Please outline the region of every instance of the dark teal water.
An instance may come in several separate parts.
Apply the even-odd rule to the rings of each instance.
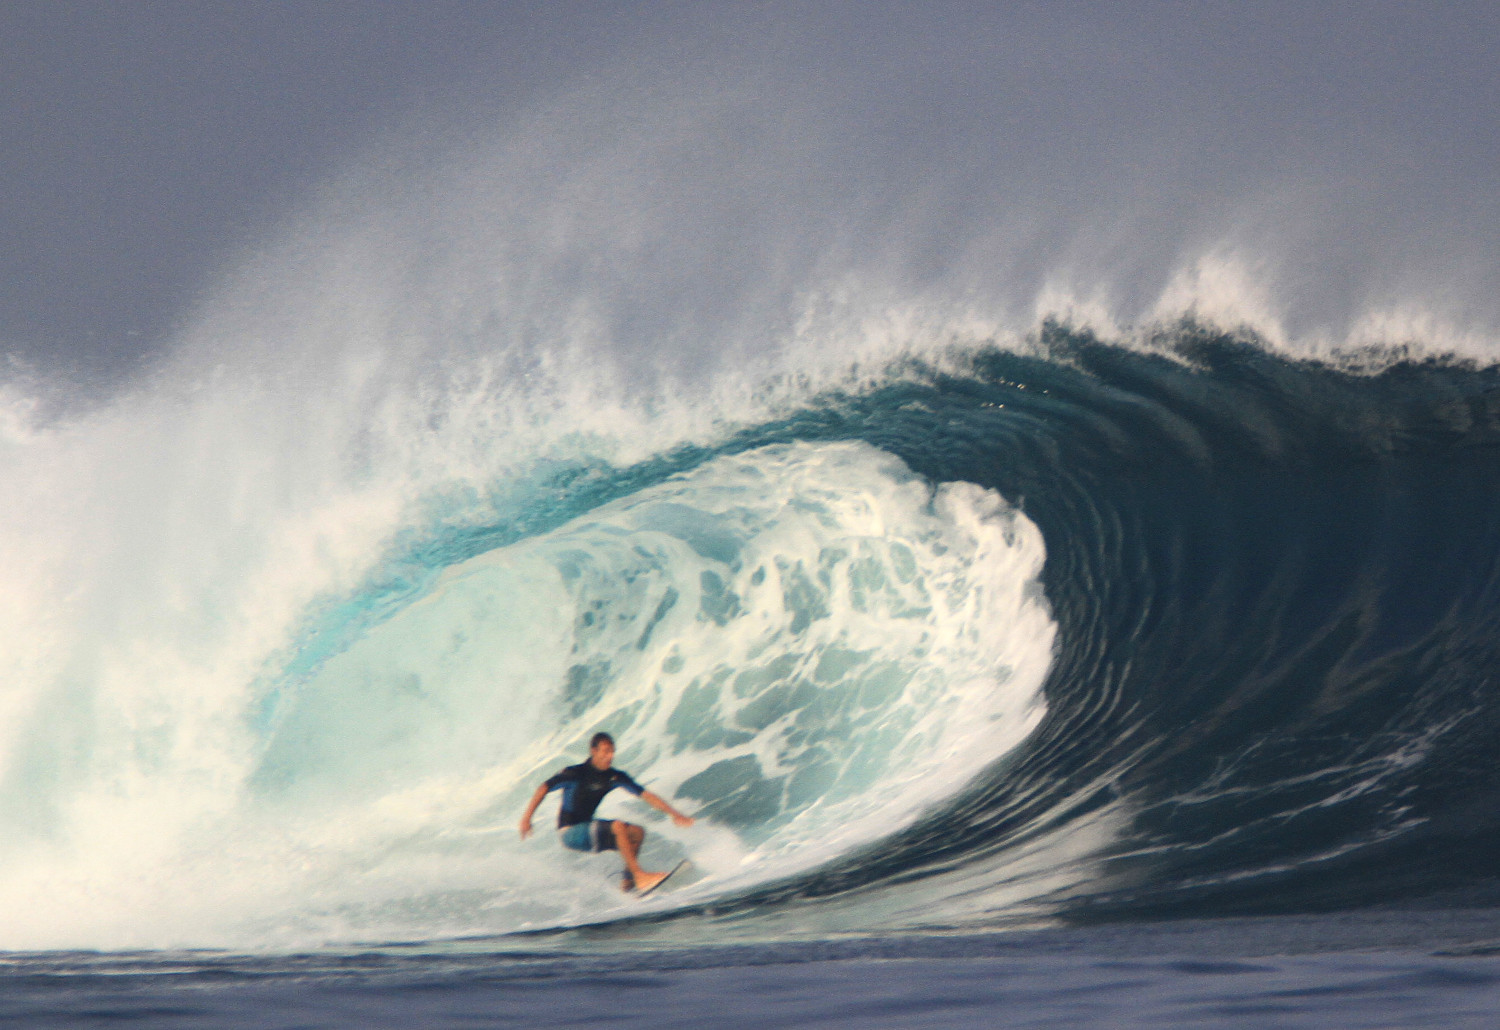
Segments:
[[[1494,760],[1500,738],[1500,371],[1438,361],[1385,361],[1379,371],[1348,371],[1277,357],[1251,342],[1187,328],[1162,341],[1159,355],[1123,350],[1053,328],[1043,358],[980,352],[964,373],[921,372],[863,396],[832,399],[786,422],[745,434],[744,447],[780,439],[862,439],[894,454],[931,481],[966,480],[999,490],[1039,526],[1046,540],[1045,588],[1058,624],[1058,657],[1045,685],[1047,720],[1024,747],[935,814],[870,851],[776,887],[714,905],[716,919],[740,906],[753,912],[961,871],[1123,800],[1131,814],[1128,828],[1103,851],[1098,879],[1055,899],[1058,913],[1081,922],[1340,910],[1437,896],[1456,906],[1493,904],[1500,871],[1500,772]]]

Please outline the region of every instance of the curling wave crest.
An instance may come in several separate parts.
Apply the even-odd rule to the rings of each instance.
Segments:
[[[266,675],[248,713],[238,782],[218,806],[185,823],[180,839],[155,846],[103,864],[97,831],[50,851],[47,863],[12,865],[9,889],[64,903],[63,881],[83,882],[98,902],[93,917],[73,906],[50,939],[40,912],[31,943],[235,942],[277,946],[312,940],[424,939],[562,925],[643,911],[612,886],[609,858],[562,853],[546,833],[520,842],[515,823],[527,793],[561,764],[580,759],[589,733],[607,728],[620,738],[618,765],[700,817],[697,827],[681,831],[621,797],[602,810],[649,824],[648,859],[691,854],[697,878],[654,906],[684,905],[787,877],[882,838],[947,798],[1024,739],[1045,714],[1040,689],[1052,660],[1054,625],[1038,579],[1045,556],[1040,531],[996,493],[962,481],[933,486],[890,454],[860,442],[791,443],[722,456],[584,513],[556,528],[433,570],[426,587],[395,603],[375,589],[341,606],[343,625],[316,634]],[[160,903],[166,884],[197,899],[190,908]],[[140,803],[171,804],[168,782]]]
[[[519,851],[487,900],[484,927],[495,930],[606,916],[616,907],[601,860],[557,855],[547,841],[516,844],[513,819],[537,780],[584,753],[587,736],[602,727],[620,737],[619,765],[701,816],[693,831],[653,824],[649,852],[691,853],[704,879],[678,901],[792,873],[888,833],[958,788],[1024,738],[1044,713],[1038,692],[1051,659],[1053,626],[1037,579],[1045,553],[1038,530],[994,493],[962,482],[930,487],[888,454],[860,443],[797,443],[723,457],[580,517],[553,531],[449,567],[426,595],[380,624],[281,699],[255,779],[268,803],[330,795],[388,808],[397,797],[423,797],[424,829],[464,827],[470,844],[488,854]]]

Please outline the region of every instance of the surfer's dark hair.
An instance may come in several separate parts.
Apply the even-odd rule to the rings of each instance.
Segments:
[[[590,746],[591,751],[602,743],[606,742],[614,747],[614,739],[608,732],[598,732],[591,737]]]

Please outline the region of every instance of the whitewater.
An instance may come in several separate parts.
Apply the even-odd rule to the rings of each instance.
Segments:
[[[827,111],[763,112],[754,74],[687,96],[649,79],[586,84],[455,142],[386,141],[240,250],[160,353],[105,389],[14,362],[0,386],[0,965],[10,1016],[49,1026],[162,1013],[184,1025],[407,1025],[420,1020],[689,1025],[712,1008],[726,1025],[959,1025],[1006,1005],[1018,1024],[1225,1025],[1271,1011],[1279,1025],[1482,1024],[1500,992],[1495,670],[1500,664],[1500,385],[1491,294],[1394,285],[1379,263],[1306,275],[1308,260],[1211,218],[1162,242],[1139,211],[1103,226],[1079,207],[1063,243],[989,212],[1005,186],[962,192],[980,158],[955,150],[941,167],[847,169]],[[600,813],[646,824],[648,864],[693,863],[671,888],[643,902],[618,891],[615,863],[516,832],[527,797],[602,729],[618,738],[617,764],[698,819],[683,829],[616,795]]]

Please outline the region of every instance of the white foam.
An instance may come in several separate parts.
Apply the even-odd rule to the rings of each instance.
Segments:
[[[289,641],[303,598],[349,588],[343,569],[375,546],[359,529],[392,519],[380,492],[353,493],[290,524],[275,519],[201,572],[175,555],[192,537],[167,539],[118,582],[94,582],[93,609],[141,584],[145,606],[83,631],[96,634],[85,677],[65,631],[6,657],[18,683],[8,785],[14,833],[0,862],[5,946],[276,945],[335,939],[507,930],[598,917],[620,905],[603,880],[544,841],[520,848],[512,824],[529,789],[600,723],[625,725],[620,761],[667,795],[717,763],[753,756],[767,779],[813,763],[787,736],[813,696],[834,696],[844,679],[880,686],[864,708],[844,689],[840,712],[808,725],[852,734],[820,745],[841,784],[726,828],[710,819],[692,833],[655,825],[655,845],[691,850],[707,877],[697,894],[790,874],[880,836],[940,800],[1024,737],[1041,713],[1038,689],[1050,659],[1052,625],[1035,582],[1043,556],[1038,531],[993,494],[959,483],[933,492],[887,455],[859,444],[781,447],[720,461],[594,512],[579,522],[453,567],[430,592],[264,703],[257,694],[264,658]],[[673,716],[687,692],[717,676],[727,686],[713,710],[693,715],[699,730],[733,723],[746,706],[791,683],[811,692],[740,741],[688,745]],[[573,667],[608,666],[599,693],[580,704],[565,691]],[[732,698],[725,676],[772,666],[780,671]],[[643,626],[670,590],[679,599],[644,639]],[[592,610],[614,620],[594,633],[579,628]],[[820,660],[845,663],[818,679]]]

